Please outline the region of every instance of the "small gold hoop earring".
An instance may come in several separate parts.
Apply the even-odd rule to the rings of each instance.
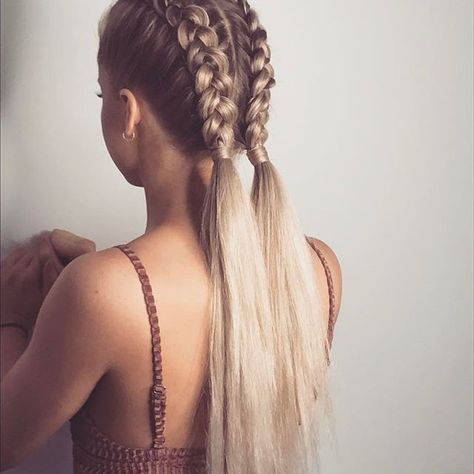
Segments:
[[[122,131],[122,136],[124,139],[124,140],[128,141],[132,141],[134,140],[136,136],[136,135],[134,130],[131,137],[127,137],[125,134],[125,130],[123,133]]]

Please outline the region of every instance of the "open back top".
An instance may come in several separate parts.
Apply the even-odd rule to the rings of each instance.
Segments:
[[[70,428],[73,445],[73,458],[74,474],[143,473],[181,474],[206,473],[206,448],[172,448],[164,446],[165,442],[164,432],[166,409],[166,388],[163,383],[161,359],[161,341],[157,310],[150,281],[144,266],[132,249],[125,244],[115,246],[129,258],[135,269],[140,280],[149,319],[151,334],[153,368],[153,382],[150,388],[150,420],[153,436],[152,445],[148,448],[137,448],[124,446],[107,437],[96,425],[86,410],[86,404],[70,419]],[[309,239],[307,239],[323,263],[327,275],[330,302],[328,338],[331,345],[332,341],[334,318],[334,296],[333,285],[329,267],[322,254]]]

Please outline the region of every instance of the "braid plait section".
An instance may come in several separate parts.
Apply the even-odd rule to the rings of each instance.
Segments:
[[[250,99],[248,103],[248,109],[245,117],[246,127],[245,139],[248,150],[253,150],[253,154],[256,155],[256,159],[249,156],[254,164],[264,161],[266,159],[259,159],[259,155],[264,154],[268,158],[263,147],[268,137],[268,133],[266,129],[266,124],[269,118],[270,90],[275,84],[274,73],[274,69],[270,62],[271,56],[271,52],[267,40],[267,34],[261,25],[256,11],[251,8],[247,0],[237,0],[242,9],[249,30],[251,51],[250,68],[251,66],[251,78]]]
[[[177,37],[180,47],[185,51],[187,68],[195,79],[195,89],[198,99],[197,110],[203,122],[202,132],[204,140],[211,152],[214,159],[232,158],[238,150],[234,138],[234,125],[238,117],[238,110],[236,105],[230,98],[233,84],[229,71],[229,61],[227,56],[221,48],[217,33],[210,25],[209,16],[205,9],[197,5],[180,6],[177,2],[168,1],[165,12],[165,16],[168,22],[177,32]]]

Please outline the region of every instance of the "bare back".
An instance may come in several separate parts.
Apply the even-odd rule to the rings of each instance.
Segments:
[[[206,418],[206,397],[201,395],[206,372],[205,365],[208,353],[209,281],[203,255],[177,247],[173,253],[169,245],[160,246],[154,243],[152,248],[144,236],[127,244],[137,255],[146,269],[156,303],[160,329],[163,382],[166,387],[166,421],[164,433],[167,447],[205,447],[203,422]],[[123,330],[123,337],[120,341],[120,355],[114,367],[101,380],[86,403],[88,413],[102,432],[115,441],[126,446],[149,447],[152,439],[152,433],[150,425],[149,390],[152,383],[152,354],[149,322],[141,286],[135,270],[128,259],[119,249],[112,248],[102,251],[108,254],[112,267],[121,273],[121,278],[113,278],[121,284],[114,284],[113,289],[121,302],[119,314],[113,315]],[[198,412],[193,433],[193,415],[199,406]]]
[[[166,387],[166,421],[164,433],[166,447],[205,447],[205,421],[207,417],[207,386],[201,394],[207,373],[206,362],[209,348],[208,335],[210,308],[210,281],[203,253],[195,247],[172,243],[169,239],[162,239],[162,245],[143,236],[127,244],[140,259],[146,270],[152,289],[158,314],[161,344],[163,383]],[[113,367],[98,383],[85,405],[86,410],[99,429],[111,439],[122,445],[147,448],[152,440],[152,432],[150,424],[149,391],[152,380],[152,351],[148,318],[142,290],[135,270],[125,255],[117,247],[102,251],[110,262],[110,267],[120,274],[111,288],[116,294],[120,309],[114,316],[121,328],[119,357]],[[328,293],[328,284],[324,267],[316,252],[311,251],[321,296]],[[329,314],[329,299],[323,298],[323,314]],[[196,411],[196,418],[193,425],[193,417]]]

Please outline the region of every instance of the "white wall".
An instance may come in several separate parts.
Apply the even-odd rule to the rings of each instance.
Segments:
[[[324,455],[324,472],[334,474],[465,474],[472,473],[473,415],[472,229],[473,73],[473,4],[466,0],[377,0],[341,1],[302,0],[295,2],[254,0],[269,34],[276,74],[268,147],[272,158],[285,177],[307,233],[325,240],[339,256],[343,271],[343,300],[333,347],[333,377],[339,445]],[[60,227],[95,239],[100,249],[131,239],[145,231],[145,208],[142,190],[128,186],[112,162],[102,141],[96,79],[97,21],[108,0],[1,0],[2,14],[2,216],[2,245],[47,228]],[[70,473],[70,448],[67,427],[14,473]]]

